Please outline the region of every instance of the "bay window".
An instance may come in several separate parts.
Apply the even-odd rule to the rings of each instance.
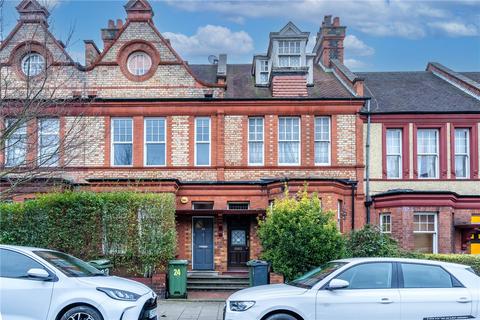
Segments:
[[[417,132],[417,144],[418,178],[439,178],[439,129],[419,129]]]
[[[278,163],[281,165],[300,165],[300,119],[297,117],[279,117],[278,136],[279,145],[278,158]]]
[[[454,141],[455,155],[455,174],[456,178],[462,179],[468,178],[470,174],[470,142],[469,129],[463,128],[456,128],[455,131]]]
[[[393,179],[397,179],[401,178],[402,170],[402,129],[386,129],[386,164],[387,178]]]
[[[253,117],[248,119],[248,161],[249,165],[263,165],[264,161],[264,119],[260,117]]]
[[[316,117],[315,120],[315,164],[320,165],[329,165],[331,156],[330,155],[331,144],[330,143],[331,140],[330,117]]]
[[[60,124],[58,118],[43,118],[39,120],[38,126],[39,130],[38,143],[39,147],[38,156],[38,162],[39,166],[58,166],[59,160],[60,132]]]
[[[164,166],[166,161],[166,127],[164,118],[145,118],[145,164],[148,166]]]
[[[392,230],[391,215],[390,213],[384,213],[380,215],[380,228],[382,233],[391,233]]]
[[[210,118],[206,117],[200,117],[195,119],[195,166],[210,166],[210,134],[211,136],[210,127]]]
[[[133,159],[133,124],[132,119],[128,118],[118,118],[112,120],[112,127],[113,135],[112,133],[113,157],[113,166],[128,166],[132,165]]]
[[[438,253],[437,232],[437,213],[415,213],[413,217],[414,243],[414,250],[423,253]]]
[[[11,118],[6,120],[6,130],[10,130],[8,136],[5,142],[5,150],[6,166],[12,167],[15,166],[24,165],[26,160],[27,144],[27,127],[26,123],[21,123],[20,124],[21,120]]]

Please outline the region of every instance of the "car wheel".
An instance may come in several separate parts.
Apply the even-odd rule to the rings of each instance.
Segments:
[[[287,314],[279,313],[281,314],[275,314],[270,316],[265,320],[297,320],[297,318],[291,315]]]
[[[102,316],[100,315],[98,311],[90,307],[86,306],[78,306],[71,309],[64,313],[60,320],[103,320]]]

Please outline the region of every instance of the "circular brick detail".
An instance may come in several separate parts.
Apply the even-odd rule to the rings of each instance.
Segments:
[[[119,66],[121,71],[129,80],[137,82],[141,82],[147,80],[152,77],[155,73],[157,69],[160,62],[160,56],[157,50],[149,43],[145,41],[141,40],[133,40],[123,45],[120,49],[117,55],[117,62]],[[150,56],[152,63],[150,70],[146,74],[142,75],[135,75],[130,72],[127,65],[129,56],[133,53],[139,51],[144,52]]]
[[[22,67],[22,61],[25,56],[32,53],[36,53],[40,54],[43,58],[45,64],[43,70],[37,75],[28,77],[31,80],[37,78],[39,78],[44,75],[46,70],[53,62],[53,57],[51,53],[44,45],[39,42],[35,41],[29,41],[18,44],[12,51],[9,59],[10,64],[14,66],[13,70],[14,70],[18,77],[24,80],[27,80],[27,75],[23,72]]]

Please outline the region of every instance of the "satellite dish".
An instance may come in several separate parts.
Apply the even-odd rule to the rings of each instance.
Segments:
[[[218,64],[218,57],[217,57],[214,55],[210,55],[208,58],[209,63],[212,64]]]

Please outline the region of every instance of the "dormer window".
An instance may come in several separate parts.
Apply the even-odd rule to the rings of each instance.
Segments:
[[[283,41],[279,41],[278,60],[279,58],[279,67],[300,67],[300,56],[301,52],[300,47],[300,41],[281,40]]]
[[[263,60],[261,61],[260,62],[260,81],[263,85],[264,84],[268,83],[269,79],[269,69],[268,60]]]

